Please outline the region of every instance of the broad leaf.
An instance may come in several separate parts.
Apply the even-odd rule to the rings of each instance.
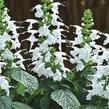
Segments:
[[[83,105],[85,106],[81,106],[80,109],[107,109],[105,107],[92,105]]]
[[[25,92],[25,86],[24,85],[19,83],[17,86],[17,90],[16,88],[17,93],[23,95]]]
[[[18,102],[13,102],[12,105],[12,109],[34,109],[29,106],[25,104]]]
[[[50,96],[48,94],[40,100],[40,103],[41,109],[49,109]]]
[[[38,87],[38,82],[37,78],[24,71],[20,70],[17,71],[13,73],[11,74],[13,75],[11,75],[13,79],[24,85],[29,93],[32,94]]]
[[[0,109],[12,109],[12,108],[11,105],[12,107],[12,102],[11,98],[10,98],[7,96],[3,96],[1,97],[0,98]]]
[[[80,105],[80,104],[77,98],[76,97],[71,91],[67,90],[57,90],[51,93],[51,98],[55,101],[61,106],[62,106],[63,109],[79,109]]]

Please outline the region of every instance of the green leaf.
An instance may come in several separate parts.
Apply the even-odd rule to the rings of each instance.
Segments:
[[[83,105],[85,106],[81,106],[80,109],[107,109],[105,107],[92,105]]]
[[[80,105],[80,104],[78,100],[74,94],[69,90],[57,90],[51,93],[51,98],[55,101],[61,106],[62,106],[63,109],[79,109]]]
[[[25,104],[18,102],[13,102],[12,105],[12,109],[33,109],[33,108]]]
[[[31,75],[25,71],[21,70],[17,70],[16,72],[12,73],[12,75],[11,75],[13,79],[24,85],[29,93],[32,94],[37,88],[38,90],[38,82],[37,78]]]
[[[41,109],[49,109],[49,106],[50,98],[49,94],[46,94],[45,97],[43,97],[40,101],[40,103]]]
[[[0,109],[12,109],[12,101],[10,97],[6,96],[2,96],[1,98],[0,96]]]
[[[18,94],[19,94],[23,95],[25,92],[25,86],[24,85],[19,83],[16,90]]]

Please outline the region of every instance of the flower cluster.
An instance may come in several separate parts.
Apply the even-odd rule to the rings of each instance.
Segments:
[[[31,33],[30,37],[25,40],[31,41],[30,42],[30,51],[28,51],[32,53],[32,63],[34,66],[32,70],[37,73],[39,77],[43,75],[44,76],[47,78],[53,78],[54,81],[61,81],[63,77],[64,79],[66,76],[66,72],[70,70],[66,68],[64,64],[64,59],[65,61],[67,53],[62,52],[62,44],[64,41],[62,38],[63,34],[61,33],[64,31],[66,31],[62,28],[63,26],[67,28],[62,21],[62,20],[59,16],[59,11],[58,7],[63,4],[58,2],[54,2],[49,0],[46,0],[41,3],[43,4],[39,4],[35,6],[32,10],[36,11],[35,12],[35,19],[28,19],[25,21],[30,23],[28,27],[28,33]],[[33,29],[33,25],[35,24],[38,28],[37,29]],[[36,44],[37,42],[37,46],[35,47],[33,46],[35,42]],[[55,49],[54,45],[58,45],[57,49],[56,47]]]
[[[76,39],[75,37],[74,41],[71,41],[72,45],[73,46],[71,46],[73,50],[70,53],[72,57],[71,56],[70,60],[72,64],[75,64],[76,68],[76,72],[83,71],[83,74],[85,70],[89,69],[89,70],[93,69],[93,71],[90,75],[87,71],[87,78],[90,82],[90,85],[87,85],[92,87],[90,88],[92,89],[88,90],[87,100],[91,100],[92,98],[92,96],[100,96],[102,98],[108,99],[109,101],[109,95],[108,97],[109,91],[109,49],[108,49],[101,45],[107,45],[109,42],[109,34],[105,33],[102,33],[97,30],[93,30],[91,29],[94,23],[93,22],[92,14],[90,10],[86,10],[84,13],[84,17],[81,19],[83,20],[82,27],[75,25],[74,26],[76,29]],[[97,44],[96,41],[97,40],[101,38],[100,35],[104,36],[104,39],[103,44]]]
[[[0,27],[1,25],[0,30],[0,85],[1,89],[5,90],[7,93],[8,96],[9,94],[9,89],[10,87],[8,82],[6,78],[8,78],[7,70],[8,71],[14,69],[12,68],[22,67],[24,68],[23,64],[22,61],[23,63],[23,58],[20,53],[21,52],[16,49],[20,48],[21,45],[18,38],[19,37],[19,33],[18,35],[17,30],[19,27],[14,24],[15,22],[16,21],[12,20],[11,19],[7,12],[9,11],[4,7],[4,1],[2,0],[0,0]],[[8,33],[11,32],[11,35]],[[16,51],[14,52],[11,51]]]

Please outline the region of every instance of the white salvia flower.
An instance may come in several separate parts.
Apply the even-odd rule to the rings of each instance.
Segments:
[[[89,45],[92,47],[94,47],[96,43],[96,42],[93,41],[92,43],[91,41]]]
[[[39,32],[36,30],[28,30],[28,33],[32,33],[31,34],[29,37],[29,38],[23,40],[23,41],[28,40],[26,41],[30,41],[30,50],[34,44],[37,40],[37,38],[35,36],[36,32],[37,33]]]
[[[53,8],[52,6],[52,12],[55,14],[59,14],[58,6],[61,5],[62,5],[62,4],[58,2],[53,2],[55,3],[52,3]]]
[[[92,96],[96,96],[94,95],[103,97],[104,94],[104,90],[103,90],[105,82],[104,80],[101,81],[91,85],[93,89],[92,90],[88,90],[89,93],[86,98],[87,100],[91,100]]]
[[[92,48],[86,43],[84,47],[85,48],[81,48],[79,54],[79,56],[78,57],[86,62],[89,62],[91,55]]]
[[[61,31],[62,33],[63,29],[58,29],[58,28],[54,30],[53,30],[52,34],[55,35],[53,36],[57,38],[57,41],[56,41],[59,45],[59,50],[62,51],[62,37],[61,39],[62,34]]]
[[[13,53],[8,49],[4,49],[6,50],[2,53],[2,57],[5,59],[13,59]]]
[[[93,41],[100,38],[101,37],[97,34],[100,33],[98,30],[92,30],[91,37],[92,42]]]
[[[74,25],[72,26],[76,28],[76,33],[74,33],[78,36],[73,40],[75,41],[72,41],[72,43],[73,45],[80,44],[83,42],[82,34],[81,29],[81,27],[77,25]]]
[[[4,11],[5,19],[3,19],[7,22],[8,22],[12,19],[11,18],[8,14],[8,8],[5,8]]]
[[[61,31],[62,33],[62,29],[56,29],[52,31],[52,33],[54,36],[55,37],[58,39],[58,36],[59,38],[62,34]]]
[[[21,44],[18,38],[20,36],[16,35],[14,35],[11,37],[15,40],[11,40],[12,44],[12,49],[16,49],[21,47]]]
[[[2,40],[0,38],[0,50],[4,50],[5,49],[6,43]]]
[[[55,44],[57,42],[57,38],[51,34],[50,33],[48,37],[47,40],[44,41],[49,45]]]
[[[47,43],[45,42],[47,41],[43,42],[39,47],[39,50],[43,52],[47,52],[49,49],[49,47]]]
[[[29,51],[33,53],[32,60],[33,61],[38,60],[39,57],[41,57],[41,54],[38,47],[37,47],[34,49]]]
[[[44,13],[42,9],[42,5],[36,5],[33,9],[34,11],[34,9],[38,12],[35,13],[35,17],[41,18],[42,16],[43,18]]]
[[[51,56],[52,56],[50,52],[48,51],[45,55],[45,62],[50,62]]]
[[[28,19],[25,21],[30,23],[30,25],[29,25],[27,30],[31,30],[33,28],[33,24],[37,23],[38,21],[34,19]]]
[[[5,90],[8,96],[9,96],[9,88],[11,87],[8,82],[4,76],[0,76],[0,85],[1,89]]]
[[[50,15],[52,16],[51,24],[54,26],[57,26],[58,25],[58,21],[57,21],[59,17],[58,15],[54,14]]]
[[[25,70],[26,69],[22,61],[23,60],[20,60],[15,63],[21,67],[21,68]]]
[[[15,65],[17,64],[13,62],[12,65],[13,68],[17,68],[19,66]]]
[[[80,50],[81,49],[77,47],[73,47],[74,50],[69,52],[71,53],[70,54],[74,57],[79,54]]]
[[[51,23],[53,26],[57,26],[59,29],[60,26],[64,26],[64,24],[63,23],[58,21],[59,20],[61,20],[62,21],[60,17],[58,15],[54,14],[51,15],[52,17]]]
[[[105,34],[106,40],[105,39],[103,45],[105,45],[109,43],[109,34],[105,33],[104,36]]]
[[[45,24],[41,27],[40,27],[38,31],[40,36],[48,36],[50,34],[50,30],[48,29],[49,27]]]
[[[19,59],[16,63],[18,66],[19,64],[21,68],[25,70],[25,67],[23,63],[25,60],[20,53],[22,51],[21,50],[17,51],[14,55],[17,59]]]
[[[71,58],[70,57],[70,61],[72,64],[76,64],[76,63],[75,59]]]
[[[33,70],[33,71],[37,73],[39,77],[40,77],[45,74],[46,74],[45,63],[43,63],[39,64],[39,65],[34,67]]]
[[[21,60],[24,61],[24,59],[20,53],[23,51],[20,50],[18,51],[13,55],[16,57],[16,58]]]
[[[107,61],[109,61],[109,50],[107,49],[105,49],[103,53],[104,56]]]
[[[51,78],[54,74],[50,67],[49,66],[46,70],[45,74],[44,74],[46,78]]]
[[[77,57],[74,58],[77,64],[76,69],[78,71],[82,71],[85,67],[81,60]]]
[[[21,47],[21,43],[17,40],[13,41],[11,41],[12,43],[12,49],[16,49]]]
[[[59,63],[61,65],[65,64],[62,62],[67,58],[62,56],[66,56],[66,53],[62,52],[55,52],[56,59],[56,63]]]
[[[18,33],[17,34],[17,29],[19,29],[19,27],[14,24],[16,21],[12,20],[8,22],[8,28],[10,28],[13,33],[13,34],[17,35]]]
[[[60,71],[58,70],[56,70],[56,72],[53,76],[53,80],[56,81],[61,81],[62,80],[62,76]]]
[[[0,37],[0,39],[4,42],[11,41],[12,40],[10,35],[5,32],[3,35],[3,36]]]
[[[72,26],[76,28],[76,33],[78,36],[78,33],[81,33],[81,27],[77,25],[74,25]]]
[[[77,37],[75,39],[72,43],[73,43],[73,45],[81,44],[83,41],[82,34],[80,33],[82,32],[78,33]]]

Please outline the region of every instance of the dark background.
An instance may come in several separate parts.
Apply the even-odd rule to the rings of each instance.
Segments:
[[[80,25],[81,21],[81,18],[85,9],[90,8],[94,14],[93,14],[95,25],[94,29],[95,28],[99,30],[109,32],[109,0],[56,0],[54,1],[59,1],[64,3],[65,4],[65,8],[64,6],[60,11],[60,14],[61,16],[64,20],[65,24],[69,25],[72,24],[76,24]],[[5,0],[6,5],[9,9],[10,11],[9,13],[14,20],[24,20],[28,18],[32,18],[33,17],[33,13],[30,11],[32,8],[33,7],[41,1],[39,0]]]

